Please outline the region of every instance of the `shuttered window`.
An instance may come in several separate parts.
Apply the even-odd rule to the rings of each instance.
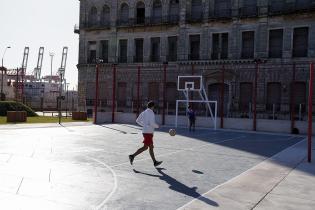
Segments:
[[[283,29],[279,29],[275,30],[270,30],[269,33],[269,57],[272,58],[282,58],[283,48]]]
[[[275,111],[280,111],[281,97],[281,84],[279,83],[268,83],[267,88],[267,105],[266,109],[269,111],[273,111],[273,110],[275,106]]]
[[[122,63],[126,63],[127,61],[127,46],[128,40],[119,40],[119,62]]]
[[[118,82],[117,100],[118,106],[125,106],[126,104],[126,100],[127,96],[126,91],[127,86],[126,82]]]
[[[109,26],[110,24],[110,9],[106,4],[103,8],[101,16],[101,25],[104,26]]]
[[[199,60],[200,56],[200,35],[191,35],[190,38],[190,60]]]
[[[129,21],[129,6],[125,3],[123,3],[121,7],[120,16],[120,23],[123,25],[128,23]]]
[[[159,98],[159,83],[155,82],[150,82],[149,85],[148,100],[153,100],[157,102],[158,102]]]
[[[254,58],[254,53],[255,37],[254,38],[255,34],[254,31],[247,31],[242,33],[242,58],[245,59]]]
[[[191,16],[192,20],[201,20],[203,15],[202,2],[201,0],[192,0],[191,5]]]
[[[300,28],[296,28],[294,29],[293,40],[293,57],[307,57],[308,55],[308,45],[309,31],[307,27],[304,27]]]
[[[153,9],[152,22],[155,23],[160,23],[162,20],[162,5],[160,0],[155,0],[153,4]]]
[[[215,17],[223,18],[227,18],[231,16],[231,0],[215,0]]]
[[[251,102],[252,104],[253,87],[252,83],[240,83],[240,102],[239,100],[240,111],[246,112],[250,111],[249,109],[250,107]]]

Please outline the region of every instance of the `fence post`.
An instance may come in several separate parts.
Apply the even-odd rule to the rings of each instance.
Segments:
[[[167,62],[164,62],[164,69],[163,73],[164,71],[163,82],[163,103],[162,118],[162,125],[165,125],[165,118],[166,102],[166,82],[167,66]]]
[[[223,64],[221,74],[221,80],[220,101],[220,128],[224,128],[224,91],[225,91],[224,87],[225,77],[225,68]]]
[[[137,117],[139,116],[140,112],[140,82],[141,76],[140,78],[141,73],[141,69],[140,64],[138,67],[137,78],[138,76],[137,81]]]
[[[94,111],[94,124],[97,124],[97,118],[98,106],[99,90],[99,65],[97,62],[96,67],[96,78],[95,93]]]
[[[256,111],[257,107],[257,82],[258,78],[259,64],[260,61],[258,60],[256,61],[255,72],[254,88],[253,101],[253,130],[256,131],[257,129],[257,109]]]
[[[308,105],[308,162],[310,163],[312,160],[312,105],[313,89],[313,85],[314,69],[314,65],[312,62],[310,65],[310,73],[309,88]]]
[[[113,85],[112,89],[113,87],[112,98],[112,123],[116,122],[115,121],[115,111],[116,103],[115,105],[116,99],[116,64],[113,64],[113,82],[112,87]]]
[[[294,62],[293,65],[293,73],[292,77],[291,92],[291,132],[293,132],[293,130],[295,127],[295,81],[296,67]]]

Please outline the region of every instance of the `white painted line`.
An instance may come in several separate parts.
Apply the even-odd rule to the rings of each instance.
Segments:
[[[194,151],[192,150],[196,149],[212,145],[213,144],[217,144],[226,142],[231,141],[242,138],[246,137],[244,136],[240,136],[238,137],[232,138],[219,141],[215,142],[209,142],[209,143],[187,149],[180,150],[168,153],[165,153],[161,155],[156,155],[156,157],[161,157],[168,156],[179,153],[187,151]],[[121,166],[123,165],[130,164],[130,162],[126,162],[122,163],[110,166],[113,167]],[[143,159],[136,160],[133,162],[139,162],[149,160],[151,160],[151,158],[145,158]]]
[[[199,200],[207,194],[226,184],[236,179],[252,169],[257,166],[257,165],[243,172],[237,176],[236,176],[229,180],[221,184],[220,184],[206,192],[201,195],[197,198],[194,199],[182,206],[177,209],[178,210],[182,210],[187,206],[194,202],[194,201]],[[270,157],[263,161],[263,162],[269,160],[273,159],[275,157],[280,153],[284,151],[294,147],[299,144],[300,144],[305,141],[306,141],[306,138],[289,147]]]
[[[114,185],[112,190],[108,196],[99,204],[96,207],[97,210],[101,210],[102,208],[108,201],[113,195],[116,191],[118,186],[117,177],[117,176],[114,170],[109,166],[105,163],[101,161],[91,157],[87,156],[86,157],[104,166],[112,173],[114,180]]]

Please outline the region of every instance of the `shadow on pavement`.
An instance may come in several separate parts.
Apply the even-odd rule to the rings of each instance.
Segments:
[[[133,169],[134,172],[136,173],[145,175],[158,178],[164,181],[170,185],[169,188],[175,191],[183,194],[200,200],[204,202],[209,205],[217,207],[219,206],[218,203],[207,198],[202,196],[202,195],[197,192],[196,193],[197,187],[189,187],[170,176],[163,171],[167,170],[163,168],[157,168],[157,172],[158,171],[160,175],[151,174],[143,172]]]

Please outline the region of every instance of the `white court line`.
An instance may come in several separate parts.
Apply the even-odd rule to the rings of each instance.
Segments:
[[[99,204],[95,207],[98,210],[100,210],[108,201],[113,195],[116,191],[118,186],[117,177],[117,176],[114,170],[109,166],[105,163],[101,161],[88,156],[85,156],[88,158],[104,166],[112,173],[114,180],[114,186],[112,190],[108,196]]]
[[[225,182],[220,184],[206,192],[182,206],[177,209],[178,210],[182,210],[189,205],[195,201],[198,200],[203,197],[207,194],[228,183],[236,179],[252,169],[257,166],[257,165],[245,171],[229,180]],[[289,147],[283,150],[269,158],[265,159],[263,162],[267,161],[272,159],[280,153],[291,148],[295,147],[297,145],[302,143],[302,142],[306,141],[306,138]]]
[[[246,137],[247,136],[240,136],[238,137],[227,139],[220,141],[214,142],[210,142],[206,144],[204,144],[200,146],[193,147],[188,149],[185,149],[168,153],[165,153],[161,155],[157,155],[156,157],[162,157],[171,155],[176,154],[182,152],[189,151],[193,151],[195,149],[200,148],[214,144],[224,143],[225,142],[234,140]],[[130,162],[123,162],[125,163],[115,164],[117,165],[113,165],[110,167],[115,167],[123,165],[130,164]],[[139,162],[149,160],[152,158],[145,158],[143,159],[136,160],[133,162]]]

